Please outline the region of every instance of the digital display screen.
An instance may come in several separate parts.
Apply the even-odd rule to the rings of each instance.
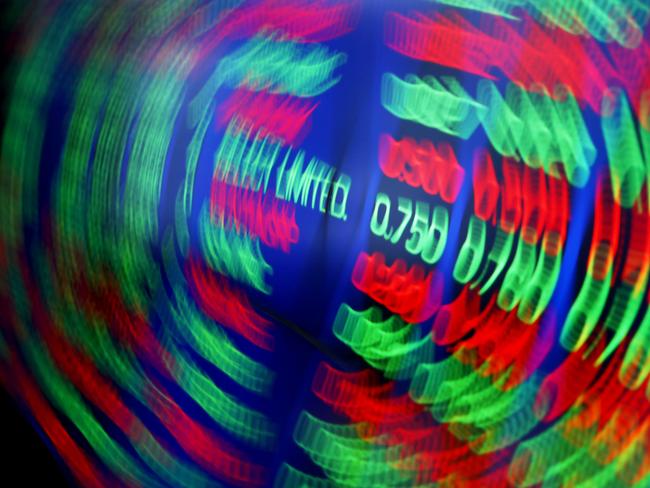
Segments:
[[[645,0],[255,0],[96,1],[7,2],[3,16],[5,65],[0,151],[0,384],[56,461],[55,469],[70,486],[199,487],[409,487],[650,486],[650,318],[648,280],[650,269],[650,39],[647,34],[650,7]]]

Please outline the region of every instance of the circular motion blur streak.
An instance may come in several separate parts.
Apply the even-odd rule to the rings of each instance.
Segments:
[[[650,204],[650,7],[642,0],[285,0],[61,1],[8,2],[4,22],[11,32],[6,69],[7,90],[0,153],[0,381],[56,453],[71,483],[90,487],[407,487],[650,486]]]

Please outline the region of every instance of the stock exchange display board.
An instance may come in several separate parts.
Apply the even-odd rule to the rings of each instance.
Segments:
[[[407,487],[650,486],[650,318],[648,280],[650,269],[650,40],[647,34],[650,6],[643,0],[249,0],[100,1],[16,2],[5,5],[5,94],[0,151],[0,383],[36,430],[71,485],[155,487],[255,486],[284,487]]]

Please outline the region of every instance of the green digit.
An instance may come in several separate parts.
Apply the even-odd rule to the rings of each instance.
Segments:
[[[411,226],[410,233],[411,231],[411,237],[407,241],[405,247],[408,252],[417,256],[421,252],[424,244],[423,239],[426,235],[429,227],[430,211],[429,204],[424,202],[416,202],[416,215]]]
[[[373,214],[370,226],[371,230],[375,235],[383,237],[387,229],[389,221],[390,205],[390,199],[387,194],[381,193],[377,193]],[[385,207],[384,215],[380,224],[379,222],[379,211],[382,205]]]
[[[464,284],[470,281],[474,277],[478,270],[482,261],[483,257],[486,238],[486,223],[472,215],[468,227],[468,231],[466,239],[459,253],[453,272],[454,279],[459,282]]]
[[[607,97],[603,98],[601,124],[607,152],[614,193],[617,203],[626,208],[630,208],[636,202],[641,192],[645,174],[645,165],[634,121],[634,117],[625,93],[617,89],[614,94],[615,100],[610,101]]]
[[[507,265],[514,241],[514,234],[507,233],[498,227],[491,250],[487,258],[487,260],[480,275],[470,286],[472,289],[480,285],[479,294],[483,295],[491,288]]]
[[[433,221],[424,242],[421,256],[424,261],[429,264],[435,264],[441,257],[445,249],[448,232],[449,222],[449,214],[447,208],[440,206],[435,206],[433,212]]]
[[[398,202],[398,211],[404,214],[402,221],[398,228],[395,232],[391,240],[391,244],[396,244],[400,239],[402,235],[410,220],[413,213],[413,206],[411,200],[403,197],[399,197]]]
[[[520,237],[513,260],[508,269],[505,275],[498,295],[497,304],[502,310],[509,311],[513,309],[520,301],[525,290],[525,286],[530,283],[534,271],[537,258],[537,246],[528,243]]]

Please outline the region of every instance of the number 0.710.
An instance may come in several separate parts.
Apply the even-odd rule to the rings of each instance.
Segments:
[[[415,213],[413,209],[413,200],[402,197],[398,197],[397,212],[402,216],[396,228],[394,225],[399,217],[391,216],[391,202],[389,196],[381,192],[377,194],[370,226],[372,233],[389,241],[393,244],[397,244],[401,239],[410,223],[409,236],[405,244],[406,251],[414,255],[420,255],[422,260],[429,264],[435,264],[440,258],[445,248],[449,224],[449,215],[447,209],[441,206],[434,206],[432,214],[428,203],[419,201],[415,202]]]

